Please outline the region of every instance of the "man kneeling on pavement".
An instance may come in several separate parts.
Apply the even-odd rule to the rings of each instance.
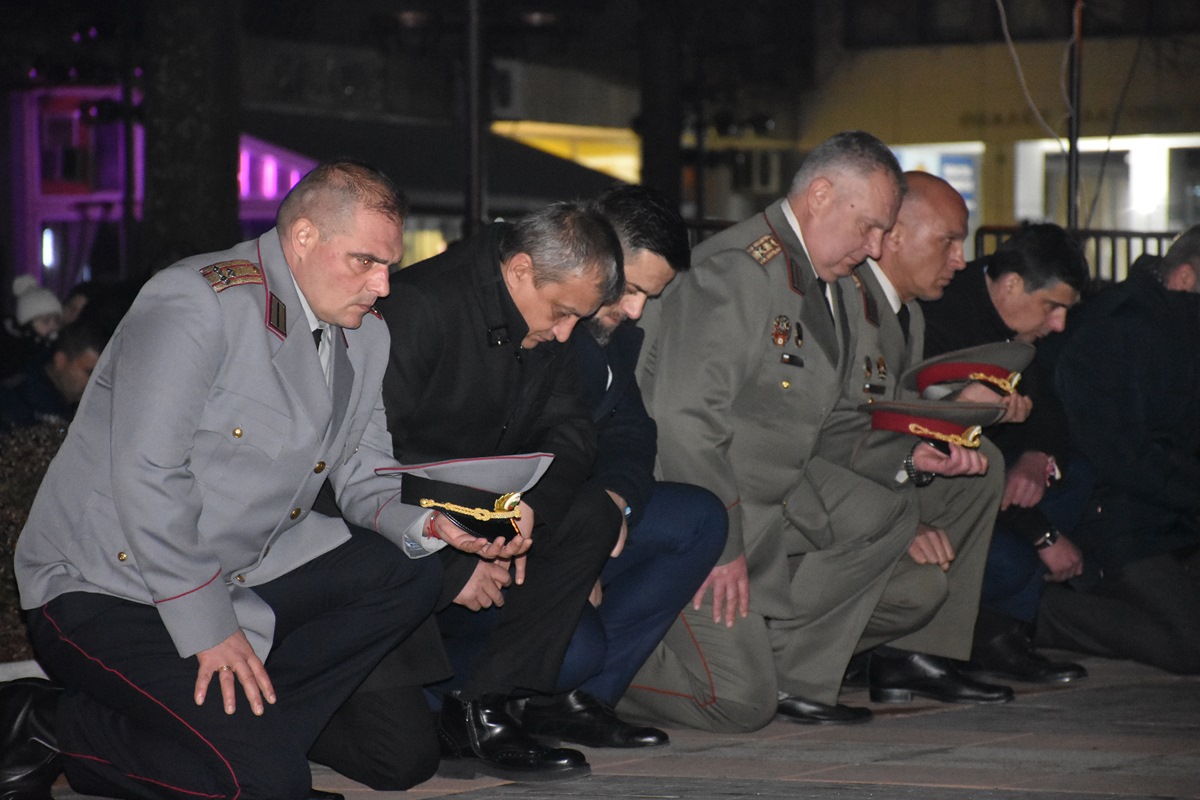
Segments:
[[[641,366],[648,406],[659,427],[660,464],[664,478],[694,482],[716,492],[730,512],[730,533],[725,552],[709,578],[713,600],[687,608],[637,676],[618,709],[626,717],[721,731],[754,730],[776,717],[802,723],[857,723],[871,718],[868,710],[836,704],[844,673],[854,651],[887,642],[903,650],[882,658],[874,686],[878,698],[900,700],[915,694],[962,702],[1000,702],[1012,698],[1009,689],[968,681],[950,661],[968,658],[987,542],[1002,487],[987,465],[997,454],[986,441],[979,450],[950,443],[946,454],[908,434],[871,432],[871,417],[857,408],[864,402],[863,386],[885,372],[893,381],[910,355],[902,342],[897,358],[860,339],[869,328],[859,287],[848,278],[865,259],[882,257],[885,237],[896,222],[906,181],[892,153],[872,135],[856,131],[835,135],[809,154],[784,201],[703,243],[693,254],[693,266],[664,299],[661,322]],[[926,552],[927,542],[955,549]],[[893,305],[889,324],[901,336]]]
[[[557,457],[552,468],[526,497],[536,523],[526,571],[518,563],[449,558],[438,619],[455,675],[434,687],[442,775],[469,777],[481,773],[513,780],[546,780],[584,775],[590,770],[581,752],[556,746],[562,740],[596,746],[642,746],[666,743],[664,731],[627,725],[611,712],[634,671],[705,577],[724,540],[724,508],[703,489],[653,482],[654,432],[632,375],[641,338],[633,324],[647,298],[657,295],[687,261],[686,230],[662,197],[632,186],[612,191],[597,205],[555,204],[512,223],[498,223],[444,254],[393,275],[393,300],[379,306],[395,343],[383,395],[395,452],[405,460],[434,460],[546,450]],[[390,657],[334,718],[313,751],[313,757],[374,788],[407,788],[432,772],[440,754],[427,748],[433,726],[419,688],[429,677]],[[587,602],[599,582],[601,596],[594,612]],[[575,323],[594,314],[596,321],[586,331]],[[629,270],[621,284],[622,250]]]

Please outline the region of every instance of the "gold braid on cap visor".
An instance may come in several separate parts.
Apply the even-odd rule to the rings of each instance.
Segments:
[[[1006,378],[979,372],[973,372],[967,376],[972,380],[980,381],[992,384],[1001,390],[1007,395],[1015,394],[1017,386],[1021,378],[1021,372],[1013,372]]]
[[[522,492],[512,492],[500,496],[496,501],[492,510],[475,507],[471,507],[445,502],[441,502],[426,498],[422,498],[419,503],[422,508],[435,508],[468,516],[481,521],[490,521],[502,519],[516,520],[521,517],[519,506],[522,496]]]
[[[982,428],[976,425],[966,429],[960,434],[949,434],[935,431],[925,427],[918,423],[914,422],[908,425],[909,432],[922,438],[936,440],[972,449],[978,448],[981,443]]]

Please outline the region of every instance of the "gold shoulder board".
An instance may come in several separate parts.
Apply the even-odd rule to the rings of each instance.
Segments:
[[[258,266],[250,261],[242,260],[232,260],[209,265],[200,270],[201,275],[207,279],[214,291],[218,293],[232,286],[247,284],[263,285],[264,281],[262,274]]]
[[[766,234],[755,241],[747,248],[747,252],[761,265],[765,265],[773,258],[781,252],[782,248],[775,236],[771,234]]]

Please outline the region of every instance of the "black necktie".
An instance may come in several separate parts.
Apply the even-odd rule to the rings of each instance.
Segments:
[[[313,342],[317,347],[319,351],[321,348],[321,337],[325,335],[325,331],[318,328],[313,332]]]
[[[817,278],[816,281],[822,302],[828,314],[831,321],[833,321],[833,312],[828,293],[827,292],[827,284],[823,279]]]
[[[909,342],[910,313],[908,307],[902,304],[902,305],[897,314],[898,319],[906,344]]]

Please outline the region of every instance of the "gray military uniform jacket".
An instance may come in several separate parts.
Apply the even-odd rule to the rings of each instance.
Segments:
[[[276,230],[230,250],[187,259],[155,275],[144,287],[99,361],[64,444],[48,470],[16,549],[16,572],[24,608],[35,608],[66,592],[95,592],[156,606],[182,657],[214,646],[242,627],[261,659],[269,652],[274,622],[271,610],[249,588],[284,574],[344,542],[350,536],[344,522],[309,511],[322,483],[329,478],[347,519],[392,538],[413,557],[426,553],[421,541],[408,532],[424,512],[399,503],[397,478],[376,476],[375,467],[394,465],[379,392],[390,345],[385,323],[368,314],[359,330],[333,329],[329,382],[325,376]]]
[[[722,564],[745,552],[752,583],[751,602],[757,612],[770,617],[791,616],[787,556],[831,546],[839,535],[855,534],[873,523],[838,525],[836,509],[846,509],[866,479],[831,464],[819,455],[819,431],[843,394],[847,356],[846,323],[838,284],[830,287],[839,317],[836,323],[806,253],[783,211],[783,201],[706,241],[693,251],[693,268],[681,274],[664,300],[654,342],[642,363],[643,393],[659,431],[659,467],[663,479],[696,483],[718,494],[729,510],[730,532]]]
[[[905,304],[909,311],[909,335],[907,343],[897,315],[890,306],[886,292],[869,264],[864,262],[849,276],[840,280],[851,335],[851,355],[847,371],[844,397],[828,420],[822,434],[822,454],[837,463],[846,465],[886,486],[895,485],[905,457],[920,440],[916,437],[892,432],[870,430],[870,416],[859,409],[865,404],[877,400],[914,400],[917,395],[900,390],[900,377],[910,367],[920,362],[923,350],[924,320],[919,304],[915,301]]]

